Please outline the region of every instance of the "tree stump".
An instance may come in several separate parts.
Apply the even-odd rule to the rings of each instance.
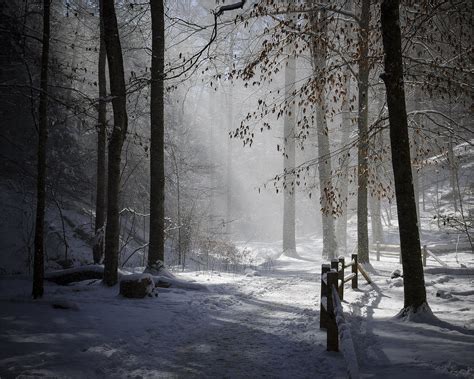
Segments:
[[[123,276],[120,282],[120,294],[127,298],[143,298],[148,295],[151,295],[155,287],[155,285],[152,276],[149,274],[135,274]]]

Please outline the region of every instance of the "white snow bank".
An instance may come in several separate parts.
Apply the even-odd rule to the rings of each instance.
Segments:
[[[177,288],[184,289],[202,291],[209,291],[209,289],[206,285],[186,280],[180,279],[176,277],[171,278],[166,276],[160,275],[156,275],[158,276],[152,276],[152,277],[156,284],[160,281],[168,283],[170,283],[173,288]]]

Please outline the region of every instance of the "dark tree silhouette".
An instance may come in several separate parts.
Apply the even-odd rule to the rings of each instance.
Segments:
[[[381,6],[381,20],[384,51],[385,71],[381,76],[385,83],[387,94],[387,100],[389,115],[392,162],[395,184],[402,262],[404,277],[404,307],[400,313],[402,317],[407,315],[411,312],[416,312],[427,305],[418,226],[414,191],[412,177],[408,128],[403,74],[399,5],[399,0],[384,0]]]
[[[150,163],[150,225],[149,240],[148,267],[150,267],[158,261],[164,261],[164,212],[165,190],[164,145],[164,58],[165,37],[164,34],[164,5],[162,0],[152,1],[150,3],[152,26],[152,51],[151,74],[151,102],[150,106],[151,126]]]
[[[44,223],[46,196],[46,158],[48,127],[48,74],[49,52],[50,28],[50,0],[43,0],[43,26],[42,49],[40,85],[39,113],[38,144],[37,167],[37,198],[36,217],[34,247],[34,258],[33,287],[32,294],[35,299],[43,296],[44,266]]]
[[[107,200],[107,220],[105,238],[104,281],[106,285],[111,286],[116,284],[118,279],[117,277],[119,242],[120,225],[119,224],[119,202],[121,162],[121,155],[123,144],[127,134],[128,120],[126,108],[126,89],[125,85],[123,59],[115,9],[114,0],[102,0],[102,12],[104,32],[104,37],[107,54],[111,95],[114,118],[114,122],[109,144],[108,167]]]

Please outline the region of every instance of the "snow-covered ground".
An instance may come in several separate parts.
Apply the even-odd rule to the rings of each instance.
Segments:
[[[320,259],[320,239],[308,239],[298,241],[300,255],[307,260],[299,260],[283,257],[242,274],[229,274],[212,272],[186,272],[177,274],[179,278],[204,284],[206,289],[194,290],[175,287],[160,288],[158,297],[135,300],[120,298],[117,287],[106,288],[98,281],[91,280],[66,286],[47,284],[44,300],[34,301],[30,299],[31,283],[27,277],[4,277],[0,279],[0,377],[61,377],[83,378],[106,377],[219,377],[346,378],[346,364],[341,353],[326,352],[326,332],[319,329]],[[474,257],[470,252],[440,256],[452,267],[459,267],[456,260],[466,263],[468,275],[426,273],[428,300],[433,311],[440,321],[425,323],[403,322],[392,318],[403,306],[403,289],[400,279],[390,279],[390,272],[400,266],[396,259],[382,258],[381,262],[372,262],[376,272],[371,274],[376,285],[369,285],[361,278],[358,292],[346,288],[343,305],[346,318],[350,325],[362,378],[437,378],[474,377]],[[246,245],[257,255],[274,256],[279,245]],[[440,265],[428,258],[428,271]]]

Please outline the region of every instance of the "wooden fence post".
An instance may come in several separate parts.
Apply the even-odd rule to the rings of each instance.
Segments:
[[[378,241],[376,241],[376,260],[379,261],[380,261],[380,242]]]
[[[327,351],[339,351],[338,346],[338,333],[337,326],[334,309],[334,305],[332,296],[332,292],[337,288],[338,278],[338,273],[334,270],[330,270],[327,274],[327,308],[328,313],[327,334]]]
[[[352,280],[352,287],[353,289],[357,289],[358,287],[358,255],[356,254],[352,254],[352,260],[354,263],[351,268],[352,268],[352,273],[355,273],[355,275],[353,279]]]
[[[327,301],[326,299],[326,304],[323,304],[323,299],[328,297],[327,284],[327,277],[325,278],[326,274],[330,271],[330,265],[328,264],[322,264],[321,277],[321,293],[320,297],[321,301],[320,308],[320,328],[326,328],[328,323],[328,318],[329,320],[327,309]]]
[[[427,255],[427,245],[424,245],[422,251],[422,261],[423,267],[426,267]]]
[[[340,281],[341,279],[341,284],[338,289],[339,296],[341,301],[343,300],[344,292],[344,280],[345,262],[345,258],[341,256],[340,258],[339,256],[339,264],[340,268],[338,272],[338,277]]]
[[[331,269],[335,270],[337,273],[339,270],[339,260],[337,258],[333,258],[331,261]]]

